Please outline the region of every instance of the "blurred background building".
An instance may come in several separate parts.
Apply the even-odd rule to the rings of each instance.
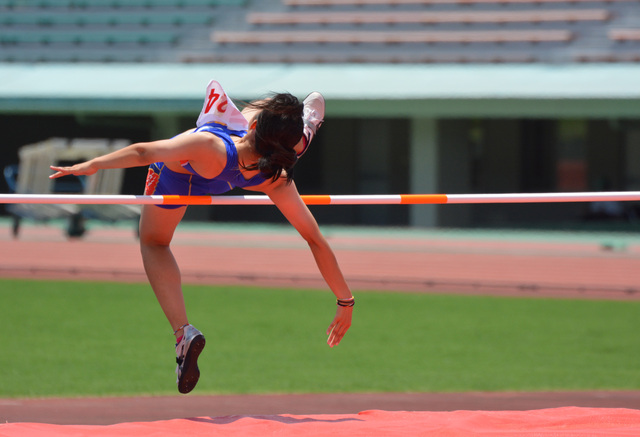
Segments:
[[[67,0],[0,0],[0,167],[17,163],[19,147],[55,137],[123,139],[141,141],[166,138],[193,126],[201,107],[207,82],[215,77],[233,98],[248,101],[274,91],[289,91],[302,98],[313,89],[322,92],[328,101],[325,124],[295,173],[297,186],[303,194],[468,193],[640,190],[640,0]],[[637,204],[574,204],[542,205],[353,206],[317,207],[314,212],[321,223],[388,226],[598,228],[635,229]],[[241,219],[257,222],[282,220],[275,208],[255,207],[191,207],[188,217],[195,220],[228,221]],[[143,190],[145,168],[126,171],[121,193],[138,194]],[[2,182],[0,191],[11,189]]]

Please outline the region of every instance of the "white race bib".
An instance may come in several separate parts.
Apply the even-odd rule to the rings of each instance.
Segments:
[[[230,98],[226,94],[221,85],[216,80],[211,80],[207,87],[206,94],[203,107],[197,121],[197,127],[213,122],[224,125],[231,130],[248,130],[248,122]]]

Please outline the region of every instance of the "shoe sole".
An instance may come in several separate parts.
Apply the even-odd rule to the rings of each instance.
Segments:
[[[178,388],[179,392],[184,394],[188,393],[194,389],[199,379],[200,374],[199,369],[197,364],[197,360],[204,347],[206,342],[203,335],[196,335],[193,339],[185,356],[181,377],[178,383]]]
[[[323,104],[323,108],[324,110],[325,101],[324,97],[321,93],[317,92],[313,92],[308,94],[303,101],[304,105],[310,97],[315,95],[314,99],[321,100]],[[311,141],[305,136],[306,141],[307,143],[304,148],[301,152],[297,154],[297,158],[301,158],[305,154],[309,147]],[[313,128],[315,132],[310,135],[314,136],[317,131],[321,126],[324,121],[323,119],[318,125]],[[324,112],[323,117],[324,119]]]

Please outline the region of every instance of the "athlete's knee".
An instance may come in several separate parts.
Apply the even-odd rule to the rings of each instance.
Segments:
[[[166,247],[170,245],[171,241],[171,236],[167,236],[141,227],[140,230],[139,243],[141,248]]]

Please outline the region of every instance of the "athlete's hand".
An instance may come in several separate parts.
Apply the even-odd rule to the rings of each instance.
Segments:
[[[332,322],[329,326],[326,333],[328,336],[327,344],[331,347],[338,345],[350,327],[351,326],[353,307],[346,307],[338,306],[337,308],[336,315]]]
[[[84,162],[71,166],[67,166],[63,167],[57,166],[50,166],[51,170],[56,172],[48,177],[51,179],[58,178],[69,175],[81,176],[82,175],[91,175],[96,173],[97,169],[92,166],[89,162]]]

